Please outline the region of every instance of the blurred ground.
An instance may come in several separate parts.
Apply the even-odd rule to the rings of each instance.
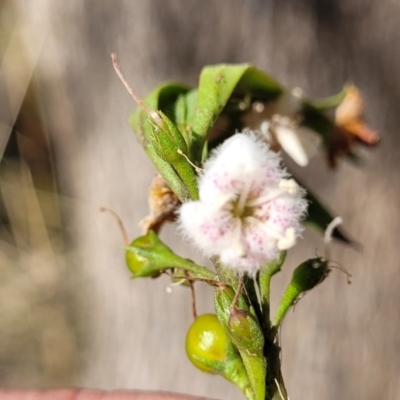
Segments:
[[[130,83],[141,97],[163,80],[174,79],[194,85],[202,65],[221,62],[250,62],[273,75],[285,85],[302,87],[311,98],[335,93],[349,80],[361,88],[367,100],[369,123],[381,132],[383,140],[379,148],[364,153],[366,162],[362,170],[344,162],[335,173],[329,172],[321,155],[302,171],[303,178],[345,221],[345,226],[364,247],[362,253],[335,245],[332,256],[353,273],[353,285],[347,286],[343,275],[333,272],[328,280],[301,301],[285,323],[282,332],[284,371],[291,399],[400,399],[399,256],[399,136],[400,58],[398,25],[400,6],[397,0],[325,0],[253,1],[139,0],[117,0],[56,2],[48,0],[2,0],[0,32],[0,148],[6,151],[0,170],[1,209],[0,256],[0,385],[15,387],[41,387],[75,385],[104,388],[161,389],[227,399],[241,399],[240,394],[221,378],[200,374],[186,361],[183,344],[190,317],[189,293],[181,287],[166,294],[167,279],[131,281],[125,267],[119,234],[111,218],[98,212],[100,206],[110,207],[122,216],[132,238],[140,233],[137,223],[147,212],[147,187],[154,172],[125,121],[135,105],[114,74],[108,54],[118,52],[121,66]],[[284,272],[276,279],[273,296],[276,302],[296,263],[311,256],[322,246],[318,235],[308,230],[301,244],[291,253]],[[172,226],[163,232],[163,237],[178,252],[194,257],[175,234]],[[212,299],[207,288],[199,287],[199,310],[212,311]]]

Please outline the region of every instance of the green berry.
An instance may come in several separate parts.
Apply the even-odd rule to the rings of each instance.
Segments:
[[[189,329],[186,339],[186,351],[189,359],[196,367],[205,372],[212,373],[219,373],[223,368],[227,355],[227,336],[223,327],[215,314],[205,314],[196,318],[195,320]]]

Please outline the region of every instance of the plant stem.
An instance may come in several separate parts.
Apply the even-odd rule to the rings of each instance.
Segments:
[[[265,344],[264,351],[264,355],[266,359],[267,363],[266,388],[266,400],[286,400],[288,399],[286,390],[281,370],[280,347],[273,342],[268,340]]]
[[[255,288],[255,284],[254,280],[248,277],[247,276],[244,283],[245,287],[245,290],[250,304],[253,308],[259,322],[263,329],[264,331],[264,323],[262,314],[259,302]]]
[[[260,291],[262,312],[262,318],[265,341],[264,348],[264,356],[266,360],[267,367],[266,376],[266,400],[287,400],[287,394],[282,375],[281,369],[280,348],[276,343],[276,331],[273,329],[270,317],[270,290],[271,280],[274,275],[280,271],[286,256],[286,252],[282,251],[278,259],[270,263],[259,272],[258,281]]]
[[[261,271],[259,275],[259,284],[261,299],[263,319],[263,324],[265,331],[265,336],[267,340],[273,340],[273,336],[270,318],[270,285],[272,277],[278,272],[279,272],[284,262],[286,256],[286,252],[282,251],[278,259],[270,263],[263,269]]]
[[[238,279],[231,269],[224,267],[222,263],[220,262],[218,257],[215,256],[211,258],[211,259],[214,264],[217,274],[222,283],[226,285],[233,287],[231,288],[236,288],[238,284]]]
[[[174,262],[174,267],[180,268],[186,271],[193,273],[195,278],[198,278],[211,281],[215,281],[218,279],[215,273],[214,273],[207,268],[198,265],[187,259],[176,259],[175,264]]]

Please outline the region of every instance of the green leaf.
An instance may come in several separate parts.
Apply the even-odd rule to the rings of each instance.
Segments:
[[[303,119],[300,124],[311,129],[320,135],[323,140],[324,145],[327,147],[329,143],[331,137],[334,131],[335,126],[333,120],[326,115],[322,112],[315,106],[311,102],[304,100],[302,114]]]
[[[191,199],[196,193],[194,179],[191,180],[192,185],[188,188],[177,172],[165,159],[160,151],[160,146],[154,148],[155,144],[163,144],[161,143],[153,143],[155,126],[150,121],[148,114],[139,107],[129,118],[129,123],[147,154],[155,166],[166,182],[182,202]],[[173,124],[175,120],[175,104],[180,96],[185,94],[189,91],[189,87],[176,83],[165,83],[154,90],[142,101],[153,110],[162,110],[164,114],[163,119],[168,120]],[[189,170],[189,164],[182,167],[184,161],[182,156],[178,156],[182,159],[178,161],[180,169]],[[193,179],[193,174],[186,173],[185,176],[190,175]],[[174,153],[181,146],[173,149]],[[183,141],[185,137],[183,134]]]
[[[143,102],[151,109],[156,111],[160,110],[170,119],[175,123],[175,104],[180,96],[187,93],[190,89],[188,86],[178,83],[172,82],[166,82],[159,86],[146,96]],[[139,141],[142,142],[142,138],[141,133],[144,129],[143,124],[148,118],[148,114],[138,107],[131,115],[129,119],[129,123],[136,135],[139,135]]]
[[[191,147],[195,161],[201,160],[204,144],[209,131],[228,102],[234,92],[239,93],[244,98],[250,96],[254,98],[259,98],[265,101],[275,99],[282,91],[281,86],[274,80],[261,71],[248,64],[233,65],[223,64],[203,68],[201,73],[198,91],[198,98],[197,111]]]
[[[189,260],[181,257],[176,254],[160,240],[155,232],[150,230],[146,235],[136,238],[129,246],[125,248],[127,252],[126,257],[127,266],[133,274],[133,278],[142,277],[154,277],[161,271],[173,268],[179,268],[189,272],[192,278],[213,281],[218,279],[215,273],[204,267],[200,266]]]
[[[186,93],[179,96],[175,104],[175,121],[176,125],[186,140],[190,149],[191,138],[193,133],[193,128],[196,116],[198,89],[192,89]]]
[[[341,104],[345,97],[347,92],[347,88],[345,85],[341,91],[331,96],[312,101],[314,107],[320,110],[321,111],[329,110],[337,107]]]
[[[169,118],[174,122],[175,120],[175,104],[180,95],[187,93],[189,91],[189,87],[178,83],[167,82],[159,86],[150,93],[146,97],[143,101],[149,108],[156,111],[161,110]],[[142,146],[146,147],[146,131],[150,129],[148,121],[149,117],[145,111],[139,107],[129,116],[129,124],[137,137]]]

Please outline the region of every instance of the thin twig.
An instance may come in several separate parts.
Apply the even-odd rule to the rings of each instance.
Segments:
[[[162,128],[164,124],[163,120],[157,112],[149,108],[136,94],[126,80],[123,75],[119,67],[117,59],[117,54],[112,52],[111,57],[113,66],[119,78],[124,85],[127,90],[134,100],[139,106],[145,112],[151,117],[158,126]]]
[[[165,270],[161,272],[174,279],[180,280],[185,280],[195,282],[203,282],[208,284],[212,286],[216,286],[223,290],[224,289],[226,289],[226,287],[223,283],[216,280],[207,279],[203,278],[196,278],[189,276],[177,276]]]
[[[99,211],[102,212],[107,212],[111,214],[117,223],[123,240],[124,246],[129,246],[129,241],[128,237],[127,232],[123,223],[121,219],[118,215],[117,213],[110,209],[103,207],[101,207]]]
[[[244,277],[242,276],[240,276],[237,290],[234,297],[231,305],[231,309],[230,312],[232,313],[236,308],[236,307],[238,300],[240,294],[242,290]]]
[[[146,113],[151,114],[155,112],[152,110],[145,104],[143,102],[136,94],[126,80],[122,73],[118,64],[117,58],[117,54],[112,52],[111,57],[113,65],[113,66],[119,78],[126,88],[129,93],[137,104],[138,104]]]
[[[188,280],[191,293],[192,312],[192,313],[194,320],[197,318],[196,298],[195,291],[194,282],[190,280]],[[186,274],[184,275],[187,275],[187,271]]]

